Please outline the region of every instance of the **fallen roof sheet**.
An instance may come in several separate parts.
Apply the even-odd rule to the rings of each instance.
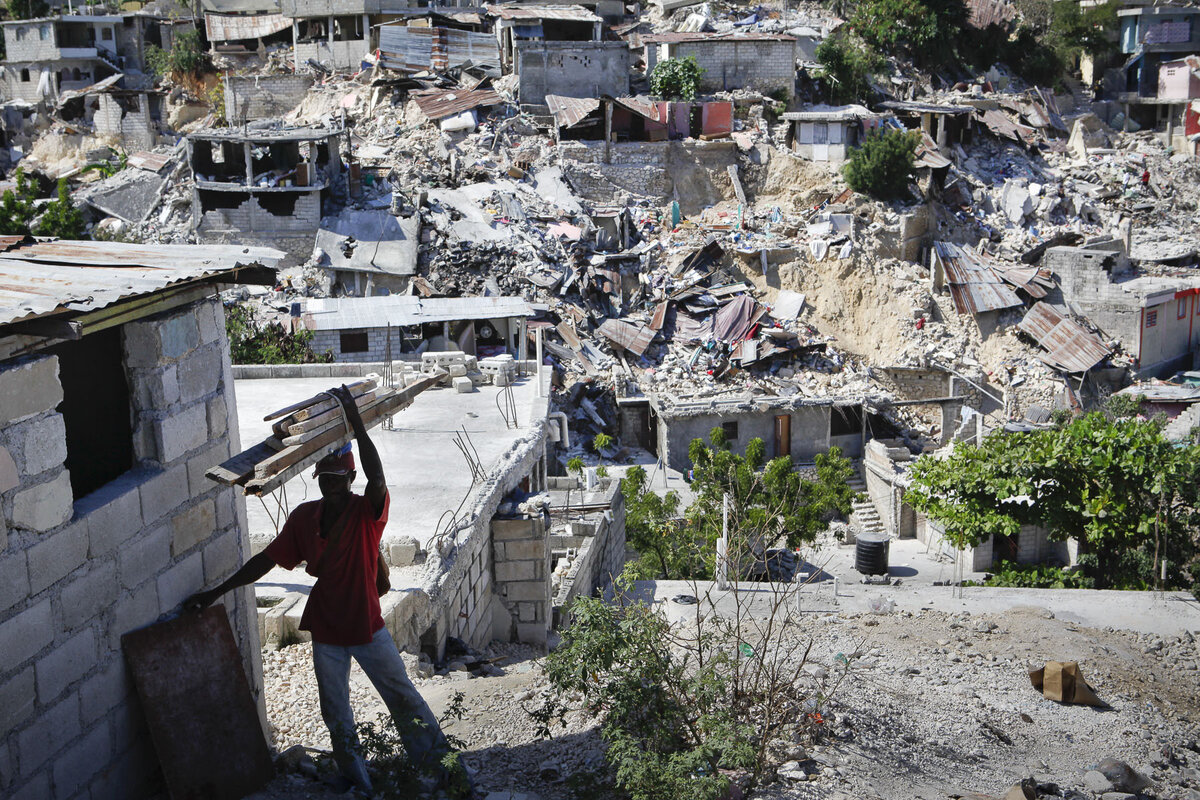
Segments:
[[[1119,395],[1142,396],[1147,402],[1156,403],[1193,403],[1200,402],[1200,385],[1184,383],[1184,384],[1156,380],[1148,382],[1136,383],[1115,393]]]
[[[1040,357],[1046,363],[1070,373],[1086,372],[1111,354],[1111,350],[1105,346],[1098,336],[1088,331],[1081,325],[1063,314],[1048,302],[1038,302],[1031,307],[1019,324],[1020,329],[1036,340],[1048,353]]]
[[[628,110],[632,113],[654,122],[667,123],[667,104],[657,102],[648,97],[640,96],[631,96],[629,97],[617,97],[612,99],[613,103]]]
[[[491,296],[426,298],[415,296],[392,295],[384,296],[310,299],[305,310],[311,316],[314,330],[341,330],[416,325],[431,322],[522,317],[533,316],[533,311],[523,297]]]
[[[582,6],[576,5],[489,5],[485,7],[489,14],[504,20],[543,20],[593,22],[598,22],[602,21],[600,17]]]
[[[743,33],[731,31],[729,32],[668,32],[657,34],[649,34],[642,37],[643,41],[647,43],[678,43],[746,41],[770,41],[795,42],[795,37],[789,35],[753,32]]]
[[[156,172],[160,171],[171,162],[172,158],[171,154],[161,154],[143,150],[134,153],[128,156],[126,164],[130,167],[139,168]]]
[[[207,37],[210,42],[233,41],[262,38],[292,28],[292,20],[280,14],[268,14],[250,15],[205,13],[205,24]]]
[[[600,107],[600,100],[596,98],[575,98],[549,94],[545,96],[546,104],[559,127],[568,128],[574,126]]]
[[[719,309],[714,319],[713,338],[726,343],[733,343],[749,338],[758,320],[765,313],[765,308],[759,305],[755,299],[745,294],[735,297]]]
[[[978,120],[990,131],[996,136],[1009,139],[1015,142],[1031,146],[1037,142],[1037,134],[1036,129],[1014,121],[1003,112],[998,109],[989,109],[977,115]]]
[[[58,240],[13,246],[0,254],[0,325],[61,311],[92,311],[104,308],[128,297],[152,294],[170,286],[233,272],[242,267],[259,266],[273,268],[286,254],[275,249],[226,245],[151,245],[110,242]]]
[[[805,111],[795,112],[786,112],[780,116],[784,119],[794,121],[851,121],[879,116],[864,106],[852,104],[841,106],[815,106]]]
[[[98,94],[118,83],[124,77],[124,73],[116,73],[86,87],[80,89],[64,91],[60,94],[56,104],[58,107],[62,107],[65,103],[73,99],[91,94]]]
[[[921,131],[922,139],[915,152],[914,167],[921,168],[941,169],[950,166],[950,160],[941,154],[936,144],[927,132]]]
[[[434,121],[459,114],[465,111],[480,107],[498,105],[503,102],[499,94],[492,89],[458,90],[431,90],[423,92],[414,92],[410,96],[424,115],[429,119]]]
[[[319,264],[336,270],[404,276],[410,276],[416,273],[419,246],[420,216],[397,217],[385,210],[365,210],[345,209],[340,214],[324,218],[316,234],[315,247],[324,253]]]
[[[651,327],[644,325],[636,325],[618,320],[607,319],[598,327],[598,331],[615,344],[638,356],[642,356],[656,335],[656,331]]]
[[[934,250],[944,269],[946,280],[958,312],[975,314],[1023,305],[1022,301],[1014,292],[979,254],[951,243],[934,241]]]
[[[887,101],[880,104],[882,107],[898,111],[917,113],[944,114],[958,115],[972,113],[975,109],[970,106],[963,106],[947,104],[929,104],[906,101]]]

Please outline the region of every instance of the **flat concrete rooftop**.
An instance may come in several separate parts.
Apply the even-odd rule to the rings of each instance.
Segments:
[[[384,541],[405,535],[413,536],[425,547],[437,529],[439,520],[446,511],[468,510],[473,502],[462,502],[472,488],[471,471],[454,441],[464,427],[485,472],[490,474],[506,454],[529,433],[532,415],[543,413],[544,405],[536,402],[535,378],[527,375],[512,386],[519,428],[507,427],[496,400],[503,389],[487,384],[470,393],[460,394],[448,388],[433,388],[419,395],[412,405],[395,416],[393,431],[377,426],[369,431],[382,459],[391,498],[390,515]],[[330,388],[336,378],[238,380],[234,383],[243,448],[258,443],[270,434],[270,425],[261,419],[268,413]],[[279,515],[278,500],[285,492],[288,509],[320,497],[316,482],[308,471],[287,483],[282,491],[263,498],[265,504],[252,496],[247,498],[249,532],[253,551],[260,551],[275,536],[276,524],[271,515]],[[285,584],[307,584],[313,581],[299,569],[268,574],[264,581]],[[362,492],[366,482],[360,470],[354,488]]]

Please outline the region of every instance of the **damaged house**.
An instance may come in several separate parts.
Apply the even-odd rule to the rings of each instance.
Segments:
[[[645,71],[648,76],[659,61],[692,56],[705,71],[701,77],[700,90],[706,92],[752,89],[766,95],[779,96],[789,103],[795,95],[796,69],[796,39],[790,35],[754,32],[745,33],[669,32],[643,36]]]
[[[793,153],[801,157],[813,161],[840,163],[848,158],[851,150],[857,146],[866,132],[877,127],[880,117],[863,106],[850,105],[834,107],[816,107],[799,112],[786,112],[781,117],[793,125],[789,134]]]
[[[116,74],[81,90],[70,90],[61,94],[57,104],[63,119],[75,126],[89,127],[94,134],[114,140],[126,151],[150,150],[157,145],[162,130],[164,93],[156,90],[134,90],[117,88],[123,75]]]
[[[313,61],[331,70],[357,70],[364,57],[372,51],[370,13],[378,13],[377,3],[359,2],[314,2],[310,0],[280,0],[282,16],[290,21],[295,69],[299,72],[308,62]]]
[[[630,49],[624,41],[602,41],[602,18],[581,6],[521,5],[493,5],[487,7],[488,14],[495,18],[495,31],[504,70],[517,75],[519,101],[525,105],[544,105],[548,94],[578,97],[621,96],[629,93]]]
[[[188,158],[194,181],[191,224],[202,242],[234,242],[261,243],[283,249],[298,263],[309,257],[324,205],[346,197],[348,189],[341,159],[344,128],[316,126],[291,128],[277,125],[252,128],[226,129],[211,128],[189,134],[187,141]]]

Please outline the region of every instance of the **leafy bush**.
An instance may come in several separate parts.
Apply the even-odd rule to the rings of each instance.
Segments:
[[[879,133],[868,134],[859,147],[853,150],[849,160],[843,168],[843,174],[850,187],[858,192],[886,200],[904,198],[908,192],[908,186],[914,175],[915,152],[921,140],[919,132],[901,131],[892,129]]]
[[[451,735],[446,736],[451,749],[437,765],[428,765],[420,770],[409,759],[404,749],[402,732],[390,714],[379,714],[375,722],[360,723],[357,728],[363,756],[367,764],[374,792],[372,796],[384,800],[407,800],[414,796],[413,788],[420,778],[437,779],[439,772],[445,773],[448,782],[440,794],[448,800],[470,798],[469,781],[458,754],[465,744]],[[454,719],[461,719],[465,716],[464,693],[460,691],[454,694],[446,712],[438,721],[443,725]],[[423,722],[415,717],[404,725],[421,726]]]
[[[1018,564],[1013,562],[1003,561],[997,565],[994,573],[986,581],[984,585],[998,587],[1063,589],[1064,588],[1093,588],[1094,580],[1076,571],[1043,564]]]
[[[66,179],[59,179],[57,187],[57,198],[46,206],[34,232],[40,236],[50,236],[66,239],[82,239],[85,232],[85,225],[82,213],[71,201]]]
[[[37,211],[34,204],[37,197],[37,187],[32,184],[22,168],[18,167],[15,172],[16,190],[6,190],[0,198],[0,235],[26,235],[30,233],[30,224]]]
[[[49,5],[41,0],[8,0],[6,4],[8,13],[8,18],[12,20],[33,19],[46,16],[49,12]]]
[[[922,65],[945,63],[951,59],[953,44],[966,24],[967,10],[962,0],[864,0],[856,5],[850,23],[866,43],[891,55],[908,55]]]
[[[226,328],[230,346],[232,362],[236,364],[276,364],[321,363],[334,361],[332,353],[316,354],[311,348],[313,333],[307,330],[290,332],[277,322],[261,324],[257,321],[254,312],[248,307],[234,305],[226,307]]]
[[[146,45],[146,63],[153,74],[160,78],[170,75],[193,75],[199,73],[205,62],[205,57],[201,45],[199,31],[189,30],[178,33],[174,38],[171,49],[167,51],[155,45]]]
[[[650,80],[651,91],[654,96],[666,100],[689,101],[694,99],[699,88],[701,77],[706,70],[698,65],[693,55],[682,58],[665,59],[657,63],[651,73]]]
[[[820,76],[828,86],[830,103],[845,104],[859,102],[866,98],[870,89],[869,78],[883,68],[885,62],[876,52],[867,48],[856,36],[840,31],[822,41],[816,51],[816,57],[821,66]]]

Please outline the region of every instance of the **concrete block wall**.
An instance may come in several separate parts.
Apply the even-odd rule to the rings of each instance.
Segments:
[[[6,59],[11,62],[26,61],[44,61],[57,59],[60,55],[53,22],[48,20],[39,22],[28,21],[23,24],[4,26],[4,31],[6,50]]]
[[[608,586],[623,569],[626,553],[626,535],[624,502],[618,481],[611,481],[606,494],[610,508],[601,513],[591,515],[583,521],[569,523],[567,532],[551,535],[551,551],[575,547],[578,552],[567,573],[561,580],[552,602],[552,620],[554,629],[570,623],[569,607],[577,597],[592,595]]]
[[[224,78],[224,98],[226,119],[232,124],[282,116],[295,108],[304,98],[313,82],[309,75],[234,76],[230,75]]]
[[[545,646],[551,621],[550,545],[546,520],[543,516],[495,519],[491,523],[492,545],[496,592],[500,603],[511,617],[510,636],[503,636],[504,631],[494,631],[500,637]]]
[[[32,357],[0,364],[0,439],[17,466],[18,485],[0,494],[4,531],[0,539],[0,795],[9,798],[123,798],[149,796],[158,790],[158,767],[120,647],[120,635],[152,623],[192,593],[231,575],[248,552],[244,503],[235,492],[204,479],[204,471],[240,447],[233,407],[231,371],[221,305],[213,298],[122,327],[122,346],[131,399],[137,466],[85,497],[74,497],[64,461],[67,456],[64,419],[56,409],[63,396],[57,356]],[[261,710],[262,673],[252,593],[244,589],[224,599]]]
[[[1051,269],[1059,281],[1060,290],[1052,293],[1047,299],[1052,302],[1065,302],[1074,310],[1085,316],[1108,336],[1119,338],[1127,349],[1137,350],[1140,320],[1140,302],[1135,296],[1126,292],[1111,279],[1119,267],[1119,257],[1106,251],[1069,247],[1053,247],[1045,252],[1043,265]]]
[[[558,145],[565,175],[576,192],[585,198],[599,203],[610,203],[622,196],[648,199],[657,203],[668,202],[678,194],[686,213],[692,213],[723,198],[732,197],[732,190],[727,180],[713,182],[712,175],[725,175],[726,168],[737,161],[736,145],[730,141],[713,141],[686,140],[666,142],[635,142],[613,143],[606,149],[604,142],[586,141],[565,141]]]
[[[303,43],[297,43],[294,49],[295,57],[298,64],[303,64],[312,59],[325,66],[337,70],[357,70],[363,59],[372,50],[370,38],[356,40],[338,41],[330,42],[326,41]]]
[[[670,45],[670,56],[676,58],[694,56],[698,64],[706,70],[701,77],[701,90],[707,92],[723,91],[744,88],[767,94],[780,90],[784,91],[789,99],[794,96],[796,76],[794,41],[739,41],[732,39],[711,41],[674,43]]]
[[[125,111],[113,95],[101,93],[98,97],[98,108],[93,118],[95,133],[116,137],[127,151],[133,151],[153,148],[157,137],[148,113],[148,98],[143,95],[138,98],[138,111]]]
[[[198,234],[231,232],[269,234],[312,233],[314,237],[320,221],[320,191],[298,192],[293,210],[290,215],[277,215],[264,208],[260,203],[257,195],[249,194],[237,207],[207,210],[202,212],[197,230]]]
[[[882,368],[882,372],[886,377],[887,383],[896,390],[902,399],[909,400],[927,399],[950,396],[951,376],[942,370],[926,369],[904,369]]]
[[[5,98],[12,100],[22,100],[36,104],[43,100],[43,96],[39,93],[40,69],[35,64],[31,64],[26,67],[29,73],[29,81],[20,81],[22,65],[4,66]],[[52,71],[49,79],[52,93],[57,81],[57,77]]]
[[[388,328],[370,328],[368,329],[324,330],[314,331],[312,346],[315,352],[332,352],[337,362],[380,362],[386,359]],[[363,352],[344,352],[341,348],[341,334],[365,332],[368,338],[368,350]],[[391,338],[391,352],[393,360],[401,357],[401,339],[400,330],[393,328]]]
[[[520,102],[526,104],[544,104],[546,94],[574,97],[626,96],[629,92],[629,74],[631,63],[631,51],[625,42],[523,41],[517,45],[515,70],[518,74]]]

